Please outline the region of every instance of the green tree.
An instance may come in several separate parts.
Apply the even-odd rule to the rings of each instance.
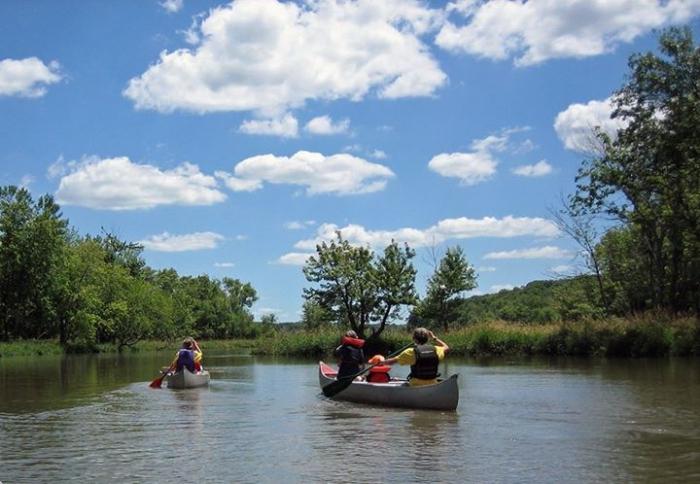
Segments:
[[[305,329],[313,331],[328,325],[332,318],[332,314],[328,311],[319,303],[310,299],[304,300],[302,311],[302,323]]]
[[[677,311],[691,310],[700,311],[700,159],[700,51],[695,45],[689,28],[666,30],[660,37],[660,55],[651,52],[630,57],[630,75],[628,81],[615,95],[613,117],[624,120],[626,125],[614,139],[598,133],[604,149],[601,155],[585,162],[577,178],[577,193],[572,202],[573,207],[582,212],[601,212],[615,217],[635,235],[628,241],[636,245],[636,256],[642,259],[645,274],[641,290],[650,294],[649,307],[663,307]]]
[[[458,310],[463,300],[463,293],[476,287],[476,281],[477,277],[474,268],[468,263],[461,247],[455,246],[448,249],[428,282],[426,296],[417,309],[416,315],[425,325],[436,326],[440,320],[444,330],[448,331],[449,327],[458,317]]]
[[[60,262],[67,238],[67,221],[63,219],[59,208],[49,195],[42,196],[35,203],[27,189],[12,186],[0,187],[0,337],[6,340],[13,338],[37,338],[51,336],[55,329],[54,292],[55,273]]]
[[[342,324],[347,324],[363,338],[372,321],[379,322],[378,328],[372,333],[377,336],[382,332],[388,319],[396,315],[401,305],[413,304],[416,299],[414,286],[415,278],[415,270],[409,261],[415,254],[407,245],[402,249],[393,241],[385,250],[381,257],[376,258],[374,252],[368,248],[353,246],[338,233],[335,240],[317,245],[316,255],[309,258],[303,269],[306,279],[317,286],[304,289],[304,297],[308,300],[316,302],[333,316],[334,320]]]

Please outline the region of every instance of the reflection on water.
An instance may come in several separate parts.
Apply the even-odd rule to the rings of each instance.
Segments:
[[[152,390],[147,385],[172,355],[168,354],[50,357],[30,359],[0,359],[0,482],[41,482],[71,480],[145,482],[199,481],[208,482],[415,482],[487,482],[698,481],[700,477],[700,366],[698,360],[516,360],[498,359],[475,361],[450,359],[448,373],[460,373],[460,403],[456,413],[382,408],[327,400],[320,394],[314,362],[261,359],[243,355],[209,355],[205,363],[213,378],[209,388],[181,390]]]

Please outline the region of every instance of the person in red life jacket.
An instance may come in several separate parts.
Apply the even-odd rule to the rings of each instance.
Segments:
[[[411,371],[409,375],[409,385],[414,386],[427,385],[437,383],[439,362],[443,360],[449,349],[448,345],[443,341],[436,337],[433,332],[424,328],[415,328],[413,335],[414,346],[405,350],[397,356],[384,361],[384,365],[392,365],[397,362],[402,365],[411,365]],[[433,340],[434,344],[428,342]]]
[[[335,349],[334,353],[338,359],[339,365],[337,379],[351,375],[360,371],[364,362],[364,356],[362,348],[364,345],[364,340],[357,337],[356,332],[351,330],[346,332],[341,340],[341,344]]]
[[[391,367],[387,365],[382,364],[385,359],[383,356],[378,354],[369,359],[368,363],[375,366],[370,368],[367,378],[367,382],[374,383],[385,383],[389,382],[391,378],[389,374]]]
[[[169,370],[179,372],[184,368],[186,368],[193,373],[201,371],[202,352],[197,342],[192,337],[186,337],[183,341],[181,349],[176,354],[175,358],[171,364]]]

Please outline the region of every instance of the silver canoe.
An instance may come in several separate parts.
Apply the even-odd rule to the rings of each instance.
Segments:
[[[168,388],[174,388],[178,389],[199,387],[208,385],[210,381],[210,375],[208,371],[204,371],[197,373],[192,373],[184,367],[182,371],[168,375],[167,380],[168,384]]]
[[[459,398],[459,391],[457,383],[458,374],[454,374],[446,379],[440,380],[437,384],[412,387],[404,380],[397,380],[386,383],[369,383],[365,381],[353,381],[347,388],[335,395],[333,399],[387,406],[411,408],[443,410],[456,410]],[[335,380],[336,370],[323,362],[319,362],[319,381],[321,388]]]

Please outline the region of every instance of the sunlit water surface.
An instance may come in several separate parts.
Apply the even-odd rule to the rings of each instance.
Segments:
[[[120,356],[80,356],[0,359],[0,482],[82,482],[348,482],[700,482],[700,360],[507,360],[470,361],[451,358],[443,374],[459,373],[460,401],[456,413],[379,408],[327,400],[319,392],[316,362],[284,359],[272,360],[232,354],[208,354],[205,362],[213,377],[209,388],[186,390],[153,390],[147,386],[171,354],[137,354]],[[395,376],[405,375],[406,369],[395,369]]]

